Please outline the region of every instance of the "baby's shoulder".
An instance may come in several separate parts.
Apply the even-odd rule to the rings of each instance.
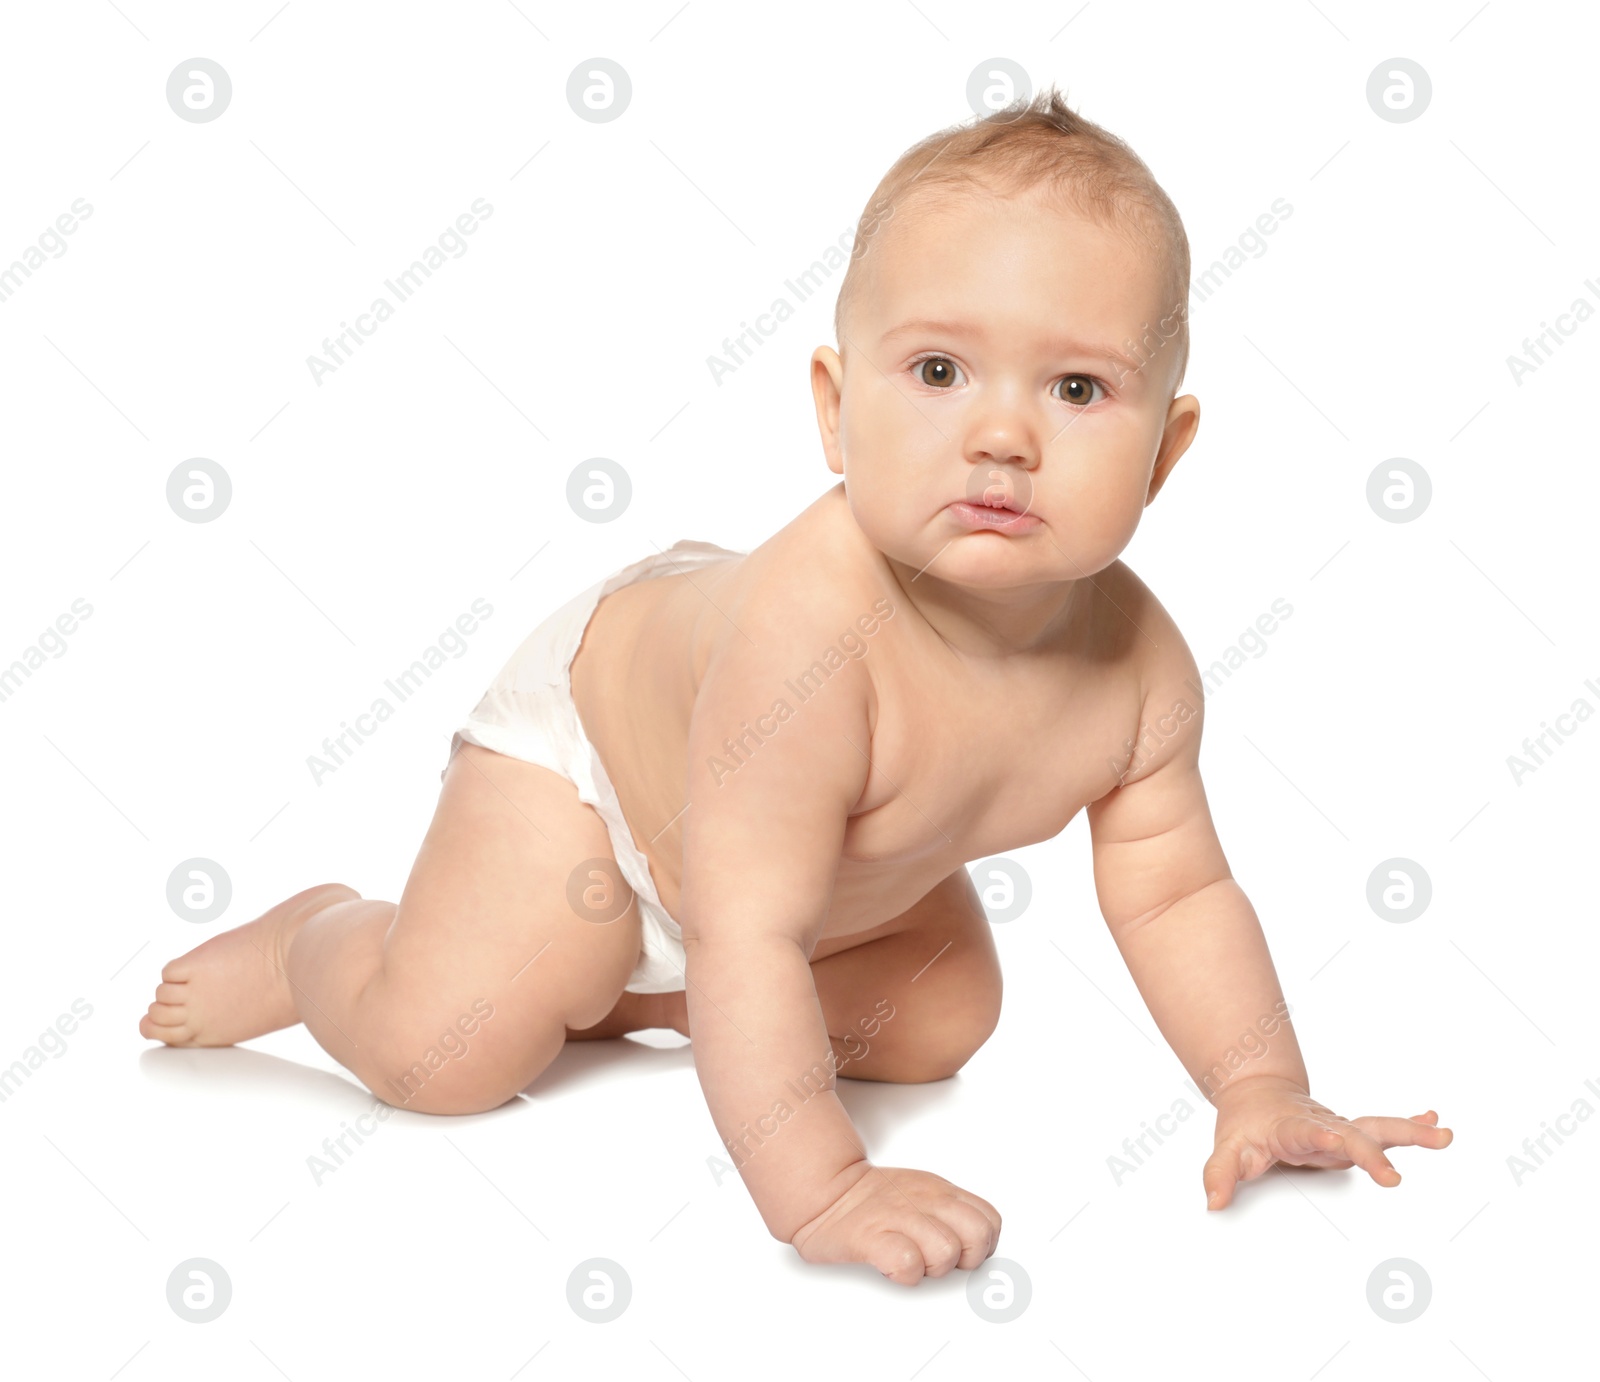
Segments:
[[[730,601],[751,620],[785,641],[802,639],[870,613],[889,591],[877,553],[855,525],[838,522],[836,497],[831,491],[746,555],[741,562],[729,593]]]
[[[1190,676],[1196,671],[1193,656],[1174,617],[1153,590],[1120,558],[1095,574],[1092,580],[1093,602],[1090,636],[1099,660],[1119,666],[1133,675],[1147,692],[1153,686],[1169,686]]]
[[[807,734],[826,737],[845,733],[854,741],[869,737],[877,716],[877,694],[863,661],[875,635],[896,609],[881,573],[833,525],[806,521],[806,513],[718,572],[702,591],[707,603],[699,612],[694,656],[696,713],[719,723],[755,705],[771,705],[779,722],[788,722],[798,704],[807,704]],[[830,694],[819,698],[814,694],[826,684]],[[800,742],[791,730],[789,742]]]
[[[1153,590],[1125,563],[1119,559],[1095,576],[1098,614],[1104,643],[1137,683],[1140,701],[1147,704],[1153,697],[1167,703],[1176,698],[1194,700],[1193,686],[1197,684],[1197,666],[1192,652],[1175,619]]]

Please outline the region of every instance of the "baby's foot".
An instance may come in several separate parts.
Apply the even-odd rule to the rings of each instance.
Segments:
[[[155,999],[138,1025],[142,1036],[177,1046],[227,1046],[299,1023],[300,1019],[283,964],[290,945],[307,918],[334,902],[358,899],[360,894],[340,883],[309,888],[283,901],[258,918],[212,938],[165,965]]]

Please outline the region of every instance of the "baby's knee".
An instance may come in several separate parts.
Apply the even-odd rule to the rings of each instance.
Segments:
[[[358,1072],[374,1095],[395,1107],[423,1113],[456,1115],[483,1112],[505,1104],[542,1071],[564,1043],[564,1030],[558,1023],[545,1039],[525,1043],[496,1040],[497,1033],[462,1034],[455,1025],[410,1021],[392,1025],[389,1031],[370,1041],[367,1059]]]
[[[960,1005],[929,1025],[930,1031],[926,1048],[913,1063],[919,1071],[918,1082],[948,1078],[963,1068],[995,1031],[999,1021],[1001,997],[1000,986],[997,979],[993,985],[983,984],[966,995]]]
[[[999,1013],[999,990],[992,995],[975,994],[960,1006],[923,1015],[914,1029],[907,1027],[895,1034],[896,1040],[876,1043],[859,1053],[850,1049],[850,1039],[832,1038],[841,1052],[841,1073],[855,1077],[899,1083],[920,1083],[944,1080],[959,1072],[996,1029]]]
[[[462,1115],[485,1112],[501,1106],[515,1096],[517,1091],[504,1082],[451,1079],[432,1081],[425,1076],[417,1077],[414,1070],[369,1082],[369,1088],[373,1094],[393,1107],[413,1112],[441,1115]]]

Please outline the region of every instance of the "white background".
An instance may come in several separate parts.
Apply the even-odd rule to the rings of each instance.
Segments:
[[[79,998],[94,1014],[0,1108],[6,1191],[1,1351],[29,1377],[459,1377],[960,1377],[1539,1377],[1593,1354],[1582,1321],[1600,1129],[1592,1119],[1517,1185],[1506,1158],[1600,1082],[1594,1011],[1593,720],[1518,786],[1506,758],[1600,679],[1592,610],[1595,322],[1518,385],[1506,359],[1600,279],[1590,138],[1600,23],[1576,4],[1012,4],[606,5],[83,4],[8,8],[0,74],[5,143],[0,264],[18,257],[80,196],[94,213],[0,308],[5,470],[0,665],[82,597],[94,613],[0,709],[8,891],[0,1063],[11,1062]],[[766,1234],[737,1176],[712,1175],[719,1143],[676,1035],[568,1048],[527,1097],[482,1117],[397,1114],[318,1186],[306,1160],[372,1101],[300,1028],[229,1050],[156,1050],[135,1031],[165,960],[314,882],[396,897],[433,807],[451,730],[534,623],[598,577],[684,536],[752,548],[833,483],[817,442],[805,361],[831,334],[831,283],[719,386],[705,361],[852,225],[887,165],[915,139],[965,118],[968,74],[1001,55],[1133,144],[1182,210],[1199,273],[1282,197],[1294,214],[1194,315],[1189,390],[1204,403],[1201,434],[1125,553],[1208,665],[1281,596],[1294,612],[1210,701],[1202,766],[1230,865],[1262,916],[1319,1097],[1343,1114],[1438,1112],[1457,1135],[1447,1152],[1396,1151],[1404,1185],[1383,1191],[1358,1173],[1270,1174],[1221,1215],[1203,1210],[1208,1109],[1117,1186],[1106,1157],[1187,1091],[1097,916],[1082,817],[1057,840],[1015,852],[1035,888],[1025,916],[996,927],[1008,985],[1001,1028],[956,1079],[929,1086],[839,1085],[876,1161],[932,1169],[992,1200],[1006,1217],[1000,1252],[1032,1282],[1029,1309],[1000,1326],[968,1307],[966,1272],[903,1290],[866,1269],[810,1268]],[[480,596],[495,612],[455,659],[319,787],[305,760]],[[480,196],[495,214],[339,371],[315,385],[305,360]],[[1367,475],[1389,457],[1412,458],[1432,476],[1433,502],[1416,522],[1382,522],[1365,500]],[[595,455],[627,468],[634,502],[614,523],[584,523],[565,504],[567,474]],[[167,875],[196,855],[221,863],[235,891],[223,920],[196,927],[167,906]],[[195,55],[223,64],[235,90],[221,119],[186,124],[166,104],[167,75]],[[612,124],[580,121],[565,102],[569,72],[598,55],[629,71],[633,104]],[[167,475],[194,456],[225,467],[234,498],[217,522],[186,524],[166,504]],[[623,1265],[634,1297],[614,1324],[580,1321],[565,1299],[571,1268],[594,1256]],[[1367,875],[1393,855],[1425,867],[1434,898],[1416,922],[1386,923],[1366,904]],[[1433,102],[1413,123],[1381,121],[1365,100],[1369,72],[1398,55],[1428,70]],[[220,1262],[234,1285],[229,1310],[202,1326],[168,1308],[167,1275],[191,1256]],[[1398,1326],[1368,1307],[1367,1275],[1391,1256],[1421,1263],[1434,1287],[1428,1311]]]

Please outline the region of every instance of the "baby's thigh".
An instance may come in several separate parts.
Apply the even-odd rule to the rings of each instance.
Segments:
[[[639,957],[639,909],[614,860],[605,825],[568,780],[547,768],[462,742],[447,768],[435,812],[405,887],[385,943],[381,976],[388,1006],[441,1021],[492,1009],[473,1041],[514,1053],[545,1044],[545,1039],[597,1022],[613,1008]]]

